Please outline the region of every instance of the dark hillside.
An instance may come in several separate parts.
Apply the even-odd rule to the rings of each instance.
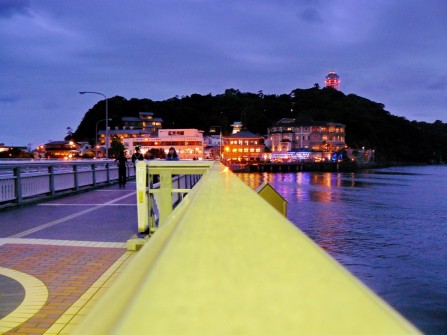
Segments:
[[[147,99],[127,99],[117,96],[108,100],[109,109],[110,127],[122,127],[121,116],[137,116],[139,111],[150,111],[164,120],[164,128],[196,128],[206,131],[212,126],[221,126],[224,134],[229,133],[231,129],[230,125],[235,121],[241,121],[250,131],[264,135],[270,125],[284,117],[294,117],[300,120],[331,121],[346,124],[346,143],[353,148],[375,148],[378,160],[388,162],[424,163],[444,161],[447,156],[447,125],[438,120],[432,124],[408,120],[402,117],[395,116],[385,110],[384,105],[353,94],[346,95],[331,88],[322,88],[314,87],[309,89],[295,89],[290,94],[274,95],[264,95],[261,90],[257,93],[241,92],[235,89],[228,89],[222,94],[214,96],[210,94],[206,95],[193,94],[189,96],[171,98],[164,101],[154,101]],[[100,101],[87,112],[74,135],[76,140],[88,140],[93,143],[95,135],[96,122],[104,119],[105,101]],[[100,123],[99,129],[104,129],[104,125]]]

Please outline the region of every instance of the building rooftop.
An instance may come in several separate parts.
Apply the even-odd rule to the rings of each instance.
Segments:
[[[263,136],[255,134],[247,130],[241,130],[241,131],[235,134],[224,136],[224,138],[263,138]]]

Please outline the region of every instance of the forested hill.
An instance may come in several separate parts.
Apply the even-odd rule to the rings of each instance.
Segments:
[[[153,112],[155,116],[164,119],[163,128],[197,128],[207,132],[211,126],[222,126],[224,135],[231,131],[230,125],[235,121],[242,121],[249,131],[265,135],[269,126],[284,117],[294,117],[299,120],[330,121],[346,124],[346,143],[353,148],[371,148],[376,150],[376,156],[380,161],[393,162],[415,162],[422,163],[446,161],[447,155],[447,124],[438,121],[431,123],[412,121],[393,115],[384,109],[384,105],[353,94],[346,95],[331,88],[314,87],[309,89],[295,89],[290,94],[274,95],[264,95],[262,91],[255,93],[241,92],[235,89],[227,89],[223,95],[206,95],[192,94],[191,96],[177,97],[162,101],[153,101],[149,99],[127,99],[118,96],[108,99],[109,117],[113,119],[109,124],[112,129],[117,126],[122,128],[121,117],[128,116],[137,116],[140,111]],[[77,141],[88,140],[94,144],[96,122],[104,118],[105,102],[101,101],[86,113],[78,128],[73,135]]]

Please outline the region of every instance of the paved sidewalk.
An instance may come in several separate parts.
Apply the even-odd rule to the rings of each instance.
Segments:
[[[0,334],[69,334],[102,293],[119,274],[134,254],[126,250],[126,243],[137,231],[137,223],[135,183],[129,181],[124,189],[115,185],[68,197],[30,206],[0,212]]]

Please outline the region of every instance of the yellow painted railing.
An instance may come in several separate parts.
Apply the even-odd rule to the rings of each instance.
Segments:
[[[196,183],[200,176],[209,170],[213,163],[212,161],[166,161],[152,160],[147,162],[141,161],[137,163],[136,172],[137,203],[138,221],[138,232],[144,232],[148,231],[150,235],[157,229],[157,220],[161,225],[173,210],[175,204],[180,202],[181,198],[190,191],[192,186]],[[159,178],[158,187],[153,187],[155,175]],[[174,187],[173,180],[177,182],[177,187]],[[176,178],[172,177],[177,174]]]
[[[78,327],[74,334],[195,334],[271,334],[378,335],[421,334],[414,327],[354,277],[256,193],[216,161],[176,208],[165,219],[156,232],[135,256],[133,260]]]

